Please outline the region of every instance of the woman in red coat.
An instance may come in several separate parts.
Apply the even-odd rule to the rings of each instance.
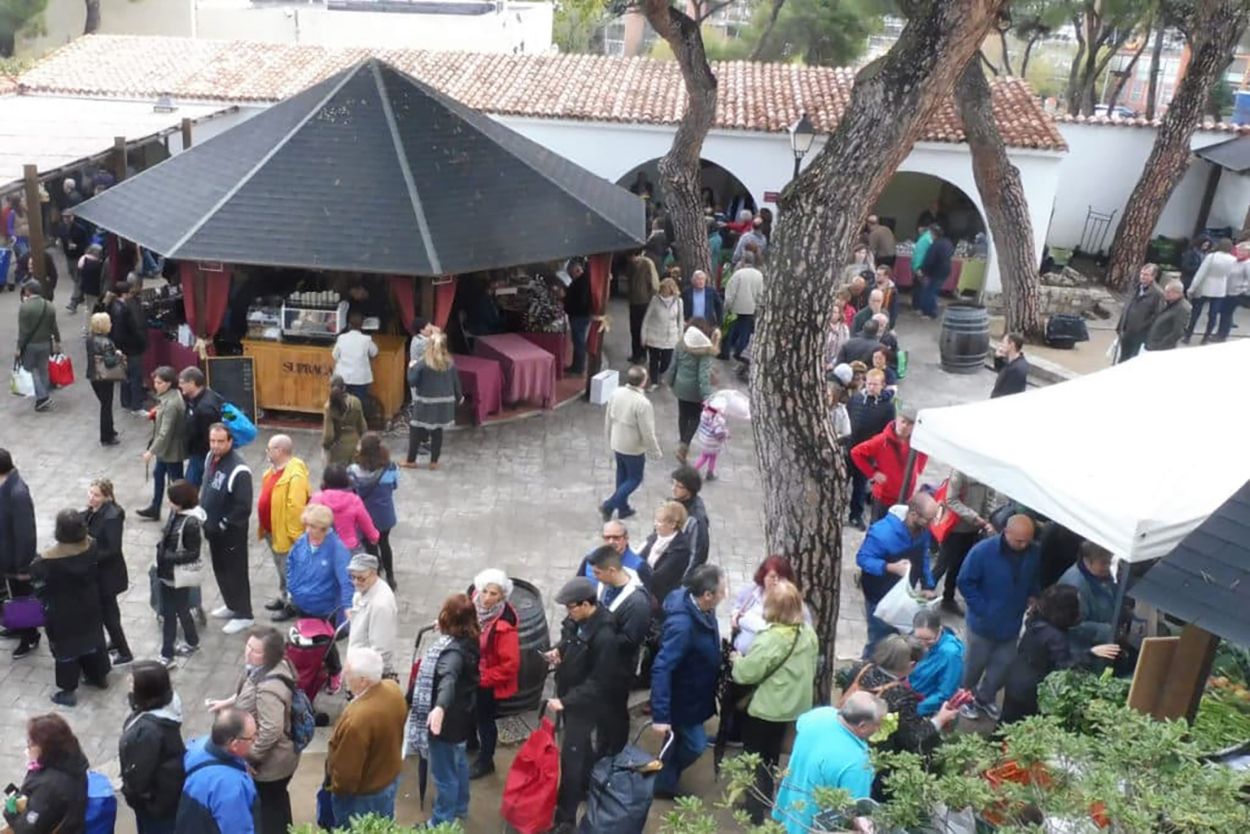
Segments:
[[[473,597],[479,618],[480,634],[479,688],[477,695],[477,721],[478,755],[470,770],[470,779],[477,779],[495,771],[493,757],[497,741],[496,716],[496,703],[513,695],[517,692],[520,655],[517,613],[508,601],[514,586],[503,570],[487,569],[475,576]]]

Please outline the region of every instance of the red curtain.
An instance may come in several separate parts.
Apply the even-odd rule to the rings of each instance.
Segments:
[[[434,292],[433,324],[440,329],[445,330],[450,317],[456,293],[457,276],[446,276],[439,280],[444,282],[435,285]]]
[[[230,276],[229,268],[223,265],[219,271],[204,271],[196,262],[181,262],[180,267],[180,276],[183,293],[184,309],[187,321],[194,331],[198,329],[196,284],[197,280],[204,282],[206,302],[204,314],[204,331],[195,334],[201,338],[210,339],[216,335],[223,321],[229,300]]]
[[[400,312],[402,323],[407,332],[414,333],[413,326],[415,315],[415,279],[410,276],[389,276],[389,284],[392,295]]]
[[[599,254],[589,257],[589,278],[591,290],[593,320],[589,332],[587,342],[587,352],[594,357],[600,352],[603,336],[601,326],[601,318],[605,314],[610,288],[610,276],[611,254]]]

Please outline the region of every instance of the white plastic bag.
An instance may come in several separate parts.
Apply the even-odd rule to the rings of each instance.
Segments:
[[[35,392],[34,379],[32,373],[21,366],[20,361],[15,361],[10,381],[10,389],[13,394],[24,397],[35,397]]]
[[[878,603],[874,612],[874,616],[906,634],[911,632],[914,616],[920,609],[940,604],[939,597],[929,601],[916,600],[912,595],[910,589],[910,566],[909,572],[902,577]]]
[[[1106,357],[1113,365],[1118,363],[1119,359],[1120,345],[1120,338],[1117,336],[1108,348],[1105,354]]]

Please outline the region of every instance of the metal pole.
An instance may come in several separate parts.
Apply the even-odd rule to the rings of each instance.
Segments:
[[[793,177],[796,178],[800,175],[801,156],[796,155],[794,160],[794,164]]]
[[[192,129],[193,127],[191,118],[185,117],[181,121],[182,151],[188,150],[192,145]]]
[[[918,454],[916,450],[912,449],[909,443],[909,451],[901,489],[899,495],[899,503],[905,503],[909,500],[912,487],[913,473],[916,459]]]
[[[117,182],[121,182],[126,178],[127,168],[127,145],[126,138],[122,136],[116,136],[114,139],[113,160],[113,172]]]
[[[32,270],[35,277],[42,283],[47,279],[45,266],[46,246],[44,236],[42,207],[39,190],[40,186],[37,166],[33,164],[26,164],[23,169],[24,173],[24,185]]]

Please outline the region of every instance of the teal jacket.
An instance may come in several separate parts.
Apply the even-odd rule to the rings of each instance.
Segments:
[[[734,682],[747,685],[758,684],[747,711],[750,716],[772,722],[787,722],[795,720],[813,706],[813,684],[818,654],[818,640],[812,627],[806,624],[795,626],[774,623],[757,636],[746,655],[738,658],[733,665],[732,676]]]
[[[931,233],[927,230],[919,236],[914,246],[911,264],[913,274],[920,272],[926,255],[930,246],[933,241]]]
[[[678,342],[669,374],[669,380],[674,396],[680,400],[690,402],[703,402],[714,393],[711,377],[713,361],[717,352],[717,346],[695,328],[687,328],[682,339]]]
[[[923,698],[917,709],[918,715],[927,717],[935,714],[941,707],[958,689],[962,680],[964,663],[964,645],[951,629],[944,627],[937,642],[914,667],[908,678],[909,686]]]

